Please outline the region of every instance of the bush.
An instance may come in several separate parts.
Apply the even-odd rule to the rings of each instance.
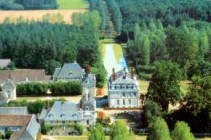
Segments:
[[[146,65],[138,65],[137,68],[137,70],[142,72],[145,73],[149,74],[153,73],[153,72],[155,68],[154,66]]]
[[[82,92],[82,87],[80,83],[75,81],[71,82],[63,82],[45,83],[38,83],[32,82],[34,83],[29,83],[21,84],[17,85],[17,95],[20,96],[31,96],[29,95],[36,96],[42,96],[47,95],[47,90],[50,88],[51,91],[53,96],[72,95],[80,95]]]
[[[48,134],[46,133],[52,129],[52,126],[48,125],[43,123],[42,125],[41,123],[41,133],[45,135]]]
[[[76,123],[75,128],[80,134],[81,136],[83,133],[83,125],[79,124],[77,124]]]
[[[13,132],[11,131],[6,131],[5,134],[5,139],[9,139]]]

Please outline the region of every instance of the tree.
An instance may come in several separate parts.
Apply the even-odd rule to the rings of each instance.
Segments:
[[[181,97],[181,92],[180,88],[179,83],[181,79],[181,72],[178,65],[177,64],[170,61],[159,61],[155,63],[155,69],[153,74],[148,88],[148,92],[147,94],[149,98],[150,99],[156,102],[161,105],[163,111],[168,111],[168,107],[169,103],[174,104],[179,101],[180,101]]]
[[[192,84],[190,88],[186,98],[187,102],[187,108],[189,109],[196,115],[205,109],[209,112],[211,113],[211,80],[211,76],[200,77],[196,76],[198,77],[193,77],[192,82]],[[210,118],[211,120],[211,117]]]
[[[147,65],[150,63],[150,41],[148,37],[145,37],[143,41],[143,46],[142,50],[143,54],[144,64]]]
[[[148,131],[147,140],[155,140],[153,139],[160,140],[171,140],[169,130],[167,124],[164,119],[163,119],[159,117],[155,118],[153,122],[150,123],[148,127]]]
[[[103,128],[101,125],[101,124],[98,123],[96,126],[92,126],[90,130],[90,134],[89,135],[88,140],[105,140],[105,136]]]
[[[145,118],[146,118],[148,123],[149,123],[156,117],[160,117],[162,115],[161,108],[157,103],[151,100],[146,100],[144,107],[144,112]]]
[[[169,59],[179,64],[181,68],[187,69],[188,64],[192,61],[195,60],[198,53],[198,40],[197,36],[194,32],[188,33],[183,31],[182,29],[173,27],[169,27],[166,32],[167,36],[166,40],[166,44],[169,55]]]
[[[126,128],[126,123],[123,121],[118,121],[120,120],[116,121],[114,125],[113,124],[112,129],[111,140],[130,140],[132,136],[133,135],[129,132],[127,126]]]
[[[195,140],[194,136],[193,135],[190,131],[190,129],[187,123],[178,121],[175,125],[175,127],[172,133],[172,140]]]

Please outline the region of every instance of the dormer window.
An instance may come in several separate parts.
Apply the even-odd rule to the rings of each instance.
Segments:
[[[67,74],[72,75],[74,73],[71,71]]]
[[[88,105],[87,107],[86,105],[85,110],[88,111],[89,109]]]

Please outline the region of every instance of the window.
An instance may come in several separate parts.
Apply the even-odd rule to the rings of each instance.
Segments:
[[[123,105],[125,105],[125,100],[123,98]]]
[[[121,104],[119,103],[119,99],[117,99],[117,105]]]
[[[123,92],[123,96],[125,96],[125,92]]]
[[[134,92],[133,95],[136,96],[136,92]]]
[[[126,87],[126,85],[122,85],[122,89],[125,89]]]
[[[129,99],[129,105],[131,105],[131,99]]]
[[[86,105],[85,110],[88,111],[89,109],[88,105],[87,107]]]

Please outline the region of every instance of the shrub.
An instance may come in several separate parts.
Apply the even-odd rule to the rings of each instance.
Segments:
[[[75,128],[80,134],[81,136],[83,133],[83,125],[79,124],[77,124],[76,123]]]

